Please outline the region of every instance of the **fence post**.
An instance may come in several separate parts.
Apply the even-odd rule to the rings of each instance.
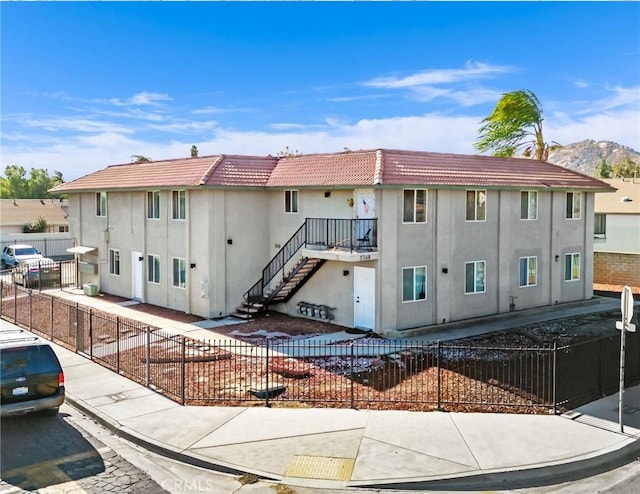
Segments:
[[[436,357],[437,373],[437,410],[442,411],[441,400],[441,367],[440,363],[441,357],[441,343],[439,339],[437,342],[437,353]]]
[[[89,312],[89,338],[90,348],[89,350],[90,360],[93,360],[93,311],[90,307]]]
[[[269,395],[269,339],[267,339],[266,342],[266,374],[265,385],[266,391],[265,389],[266,399],[265,406],[270,408]]]
[[[181,405],[185,406],[185,397],[186,389],[185,391],[186,377],[186,337],[182,335],[181,359]]]
[[[33,319],[32,300],[32,292],[30,291],[28,292],[29,302],[29,330],[33,332]]]
[[[117,316],[116,321],[116,356],[117,354],[116,362],[116,368],[118,375],[120,372],[120,336],[119,338],[120,332],[120,318],[121,317]]]
[[[553,343],[553,356],[552,363],[553,367],[552,372],[552,383],[553,389],[552,387],[553,401],[553,414],[556,415],[557,413],[557,398],[556,394],[557,390],[557,343],[555,340]]]
[[[354,398],[354,346],[354,342],[355,341],[351,340],[350,347],[351,347],[350,352],[350,390],[350,405],[352,409],[355,409]]]
[[[149,326],[146,326],[145,331],[146,340],[145,349],[145,363],[146,385],[148,387],[150,387],[150,361],[151,357],[150,352],[151,352],[150,348],[151,340],[151,330]]]
[[[18,325],[17,324],[17,289],[14,283],[13,287],[14,297],[14,324]]]
[[[50,297],[51,304],[50,305],[50,341],[53,341],[54,335],[54,297]]]
[[[2,279],[0,279],[0,317],[1,319],[4,314],[3,310],[4,290],[4,283]]]

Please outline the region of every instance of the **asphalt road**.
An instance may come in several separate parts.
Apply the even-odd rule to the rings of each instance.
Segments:
[[[167,492],[146,473],[123,458],[102,442],[78,426],[79,412],[64,404],[57,416],[47,416],[40,413],[2,419],[0,434],[0,493],[8,493],[29,491],[48,492],[84,492],[88,493],[123,492],[135,494],[161,493]]]

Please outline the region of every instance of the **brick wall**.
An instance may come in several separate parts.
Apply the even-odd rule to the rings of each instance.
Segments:
[[[640,287],[640,254],[628,254],[604,252],[594,252],[594,283],[602,284],[625,285]]]

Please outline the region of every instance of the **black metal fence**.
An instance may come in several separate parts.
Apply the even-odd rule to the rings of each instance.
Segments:
[[[25,288],[36,290],[40,290],[54,288],[58,288],[62,289],[77,286],[78,276],[77,262],[75,259],[59,261],[53,261],[49,259],[38,260],[36,259],[26,264],[22,263],[14,268],[5,269],[0,271],[0,282],[8,284],[18,284]]]
[[[524,413],[548,413],[573,408],[616,391],[619,381],[619,332],[569,345],[547,345],[523,347],[452,343],[421,344],[367,337],[330,344],[297,340],[275,341],[264,339],[254,344],[233,340],[199,341],[66,301],[46,293],[36,293],[11,284],[0,283],[2,294],[0,309],[2,317],[83,355],[108,368],[157,391],[182,404],[205,405],[238,405],[261,400],[267,405],[293,403],[311,406],[422,410],[442,409],[464,411],[508,411]],[[640,340],[635,333],[627,333],[626,383],[631,384],[640,381]]]

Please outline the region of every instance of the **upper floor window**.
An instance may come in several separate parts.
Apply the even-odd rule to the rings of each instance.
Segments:
[[[421,300],[426,300],[426,266],[421,266],[419,267],[415,267],[403,268],[402,272],[403,280],[403,302],[409,302]]]
[[[160,257],[156,255],[147,255],[147,273],[148,277],[147,278],[149,282],[158,284],[160,281]]]
[[[107,213],[107,192],[97,192],[95,197],[96,199],[96,216],[105,217]]]
[[[538,195],[537,191],[521,191],[521,213],[520,218],[523,220],[533,220],[537,219],[537,203]]]
[[[474,261],[465,263],[465,294],[481,293],[485,292],[485,276],[486,272],[485,267],[485,261]]]
[[[285,213],[298,213],[298,190],[284,190],[285,208]]]
[[[172,286],[180,288],[185,288],[186,282],[186,260],[182,258],[173,258],[172,265],[173,263],[173,269]]]
[[[427,193],[427,189],[405,189],[403,195],[403,222],[408,223],[419,223],[426,222]]]
[[[486,217],[486,190],[468,190],[466,193],[466,221],[485,221]]]
[[[114,275],[120,275],[120,251],[116,249],[109,249],[109,274]]]
[[[172,219],[177,220],[184,220],[186,217],[186,190],[176,190],[172,192]]]
[[[160,191],[147,191],[147,218],[152,219],[158,219],[160,216]]]
[[[595,214],[594,229],[594,235],[600,237],[606,237],[606,214],[597,213]]]
[[[577,192],[567,192],[566,197],[566,219],[580,219],[581,199],[581,193]]]
[[[534,286],[537,284],[537,257],[523,257],[519,259],[519,280],[520,278],[519,285],[521,287]]]
[[[565,272],[564,281],[576,281],[580,279],[580,253],[570,253],[565,255]]]

